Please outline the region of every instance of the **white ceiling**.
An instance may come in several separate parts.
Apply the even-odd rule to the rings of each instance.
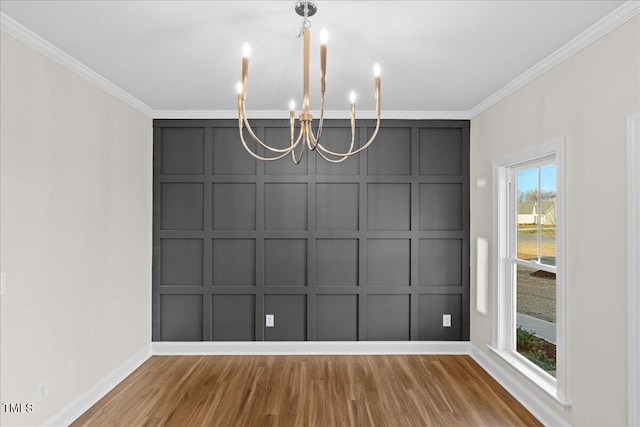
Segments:
[[[317,1],[318,13],[312,17],[311,108],[316,109],[319,90],[319,50],[317,37],[322,26],[329,30],[327,85],[327,110],[344,110],[348,108],[347,96],[351,88],[358,93],[358,109],[374,110],[372,64],[377,61],[382,65],[382,91],[383,111],[468,111],[528,70],[625,2],[618,0],[536,1]],[[201,110],[236,111],[235,83],[240,77],[242,43],[249,40],[253,51],[248,83],[247,106],[253,110],[286,110],[291,97],[301,104],[302,74],[302,41],[297,36],[302,20],[294,11],[294,1],[1,1],[0,10],[5,14],[155,110]]]

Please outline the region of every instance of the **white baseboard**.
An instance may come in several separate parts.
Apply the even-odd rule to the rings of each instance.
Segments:
[[[302,342],[152,342],[152,355],[296,355],[310,355],[389,354],[469,354],[470,342],[450,342],[446,341],[432,342],[406,341],[357,341],[335,342],[300,341]]]
[[[556,426],[569,427],[570,425],[547,405],[516,380],[491,357],[480,350],[475,346],[470,344],[470,356],[499,383],[504,388],[530,412],[541,422],[546,426]]]
[[[46,426],[68,426],[75,420],[90,408],[143,363],[152,355],[151,350],[151,345],[146,345],[143,349],[138,352],[119,366],[113,371],[69,404],[52,416],[48,421],[43,424]]]

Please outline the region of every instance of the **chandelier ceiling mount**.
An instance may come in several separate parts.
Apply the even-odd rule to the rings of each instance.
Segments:
[[[310,17],[316,14],[317,10],[317,7],[314,2],[308,1],[301,1],[296,3],[295,10],[297,14],[303,17]]]

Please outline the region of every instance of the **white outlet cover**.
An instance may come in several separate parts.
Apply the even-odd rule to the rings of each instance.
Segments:
[[[443,327],[451,327],[451,315],[449,314],[443,314]]]
[[[274,317],[276,317],[272,314],[266,314],[265,325],[267,327],[274,327]]]

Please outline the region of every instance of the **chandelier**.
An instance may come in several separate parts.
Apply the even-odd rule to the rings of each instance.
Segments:
[[[304,18],[299,36],[303,36],[303,97],[302,110],[299,115],[299,125],[296,137],[295,121],[296,107],[294,100],[290,101],[290,142],[286,148],[276,148],[267,144],[257,137],[249,123],[245,108],[246,104],[247,80],[249,61],[251,50],[247,42],[243,47],[242,70],[242,80],[237,84],[238,102],[238,122],[240,138],[243,146],[252,156],[259,160],[270,161],[281,159],[290,154],[294,163],[299,164],[302,158],[306,145],[310,151],[314,151],[322,158],[333,163],[339,163],[354,155],[363,151],[373,142],[377,135],[380,123],[380,66],[376,63],[373,67],[375,87],[376,109],[376,124],[374,132],[368,141],[361,147],[355,149],[355,92],[350,92],[350,112],[351,140],[346,151],[334,151],[326,147],[321,143],[324,115],[326,71],[326,59],[328,34],[325,28],[321,32],[321,45],[320,49],[321,79],[320,116],[315,134],[312,128],[313,118],[309,111],[309,72],[310,28],[311,24],[308,18],[317,12],[317,7],[312,1],[301,1],[295,4],[296,13]],[[251,149],[245,139],[243,131],[244,127],[255,143],[256,150],[260,146],[265,149],[265,156],[259,154]]]

